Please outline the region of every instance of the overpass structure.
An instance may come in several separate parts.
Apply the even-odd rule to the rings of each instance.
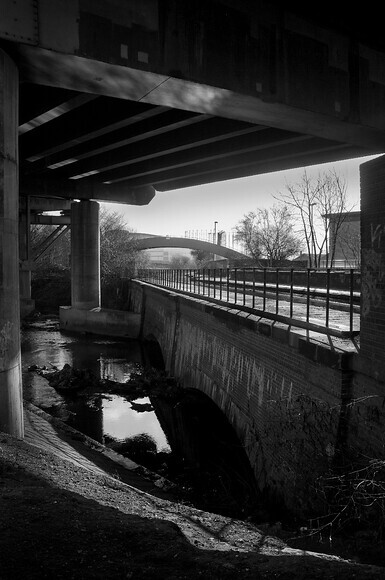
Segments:
[[[247,255],[227,247],[199,240],[179,237],[165,236],[150,236],[152,237],[141,238],[136,241],[135,246],[137,250],[141,250],[157,248],[183,248],[199,250],[233,260],[244,260],[248,258]]]
[[[156,192],[330,161],[385,152],[385,42],[380,19],[373,18],[378,4],[366,3],[360,11],[327,0],[316,6],[305,2],[206,0],[187,3],[176,0],[66,0],[0,0],[0,429],[23,436],[19,320],[19,288],[29,288],[29,225],[36,197],[41,207],[61,209],[71,206],[72,268],[72,308],[80,310],[100,308],[98,201],[147,205]],[[385,327],[384,288],[385,257],[384,160],[380,158],[361,167],[362,211],[363,319],[361,325],[361,361],[376,384],[384,382]]]

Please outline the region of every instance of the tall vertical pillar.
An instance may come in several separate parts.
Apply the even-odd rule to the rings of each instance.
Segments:
[[[82,201],[80,202],[73,202],[71,206],[71,307],[81,309],[91,309],[100,307],[100,244],[99,221],[99,203],[92,201]]]
[[[19,84],[17,67],[10,57],[0,48],[0,430],[17,437],[24,437],[23,418],[20,342],[19,285],[18,219],[19,194],[18,189],[18,90]]]
[[[35,303],[31,296],[31,271],[33,266],[33,262],[31,258],[30,239],[30,207],[29,198],[28,196],[21,200],[23,202],[19,209],[19,275],[20,297],[20,314],[22,319],[35,310]]]
[[[376,380],[385,381],[385,241],[385,155],[360,165],[361,191],[361,320],[360,345],[360,356],[366,363],[366,371]]]

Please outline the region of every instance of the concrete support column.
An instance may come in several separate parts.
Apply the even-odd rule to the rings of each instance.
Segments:
[[[99,203],[92,201],[72,202],[71,209],[71,305],[73,308],[86,309],[91,309],[100,307],[100,245],[99,222]]]
[[[22,319],[29,314],[35,309],[34,301],[31,297],[31,273],[33,266],[30,244],[30,208],[29,197],[25,197],[24,200],[23,206],[19,208],[19,264],[20,268],[19,273],[20,297],[20,314]]]
[[[19,286],[18,215],[19,194],[18,189],[18,90],[19,84],[17,67],[8,55],[0,48],[0,430],[17,437],[24,437],[23,418],[20,343]]]
[[[365,364],[366,372],[376,380],[385,381],[385,237],[385,155],[360,165],[361,191],[361,268],[362,272],[361,289],[361,310],[360,357]]]

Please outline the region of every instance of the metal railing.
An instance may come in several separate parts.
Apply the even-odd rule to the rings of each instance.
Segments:
[[[293,326],[333,336],[344,338],[353,337],[359,333],[360,319],[360,293],[358,279],[353,269],[339,274],[330,269],[321,271],[310,269],[302,270],[271,268],[234,268],[230,269],[160,269],[142,270],[138,272],[138,278],[152,284],[221,304],[262,317]]]

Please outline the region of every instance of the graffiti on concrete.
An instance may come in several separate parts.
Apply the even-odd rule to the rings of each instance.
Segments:
[[[0,331],[0,371],[2,366],[1,362],[5,363],[7,359],[7,353],[9,346],[9,344],[12,338],[12,329],[13,325],[9,322],[7,322]]]
[[[363,264],[362,273],[362,286],[361,290],[362,298],[362,316],[366,317],[372,309],[376,309],[380,307],[383,297],[383,292],[382,287],[385,280],[385,269],[382,260],[382,255],[374,249],[373,244],[380,243],[382,233],[385,233],[383,228],[373,230],[372,226],[372,249],[362,249]]]
[[[382,236],[385,232],[385,224],[378,224],[375,228],[373,224],[372,223],[371,226],[371,244],[373,249],[377,244],[377,248],[380,248],[381,244],[381,240]]]

